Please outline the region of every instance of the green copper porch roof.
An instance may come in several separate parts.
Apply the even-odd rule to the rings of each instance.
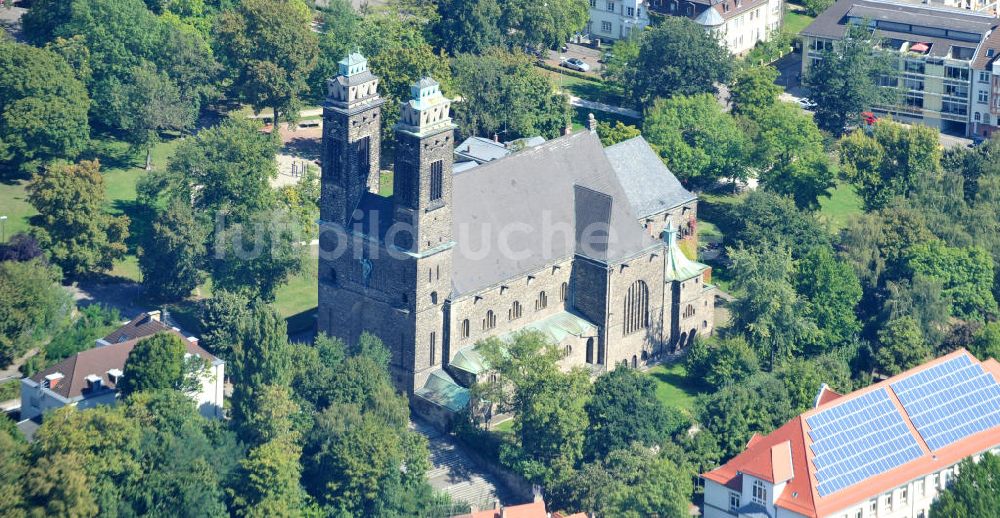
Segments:
[[[513,340],[516,333],[529,330],[542,332],[550,342],[557,344],[570,335],[578,337],[596,335],[598,326],[578,315],[567,311],[562,311],[553,315],[538,321],[527,324],[518,330],[501,335],[499,339],[504,342],[509,342]],[[448,365],[476,375],[488,368],[486,361],[475,349],[475,344],[459,350]]]
[[[414,394],[422,398],[454,412],[458,412],[464,409],[468,405],[470,397],[468,389],[462,387],[455,382],[449,375],[442,370],[438,370],[431,373],[424,386],[414,391]]]
[[[679,247],[677,240],[677,231],[672,221],[665,231],[667,242],[667,263],[665,273],[665,280],[672,281],[684,281],[699,275],[706,270],[708,266],[688,258]]]

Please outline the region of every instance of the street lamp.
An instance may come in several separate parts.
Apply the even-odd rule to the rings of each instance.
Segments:
[[[5,236],[5,223],[8,218],[6,215],[2,215],[4,216],[0,216],[0,243],[4,243],[6,241]]]

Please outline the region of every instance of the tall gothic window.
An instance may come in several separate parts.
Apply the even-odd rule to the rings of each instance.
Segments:
[[[430,193],[430,201],[436,201],[441,199],[443,195],[443,160],[437,160],[431,164]]]
[[[568,283],[564,282],[561,284],[560,293],[560,300],[564,302],[567,301],[568,297]]]
[[[463,339],[470,337],[470,324],[469,319],[464,319],[461,326],[461,335]]]
[[[331,139],[328,143],[329,147],[328,152],[328,165],[325,172],[322,176],[322,180],[327,183],[340,180],[342,157],[342,143],[338,140]]]
[[[535,307],[536,311],[547,308],[547,294],[542,290],[539,294],[537,299],[535,303]]]
[[[643,329],[648,328],[649,323],[648,306],[648,289],[646,283],[641,280],[636,280],[629,288],[624,303],[624,335],[628,335]]]
[[[685,309],[683,316],[684,318],[688,318],[694,315],[695,313],[694,307],[692,305],[688,304]]]
[[[520,318],[522,315],[522,306],[519,301],[514,301],[510,310],[509,311],[509,320],[514,320]]]
[[[486,316],[483,320],[483,329],[484,331],[493,329],[496,324],[496,316],[492,310],[489,310],[486,315]]]
[[[411,162],[402,161],[398,163],[395,173],[396,177],[394,180],[394,195],[403,205],[412,206],[415,180],[416,176],[415,167]]]
[[[358,174],[361,177],[367,177],[370,167],[370,136],[365,136],[357,141],[357,152]]]
[[[429,340],[430,352],[430,356],[429,360],[430,366],[436,365],[436,332],[431,332]]]

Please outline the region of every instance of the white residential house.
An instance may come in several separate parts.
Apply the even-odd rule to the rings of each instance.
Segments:
[[[766,436],[753,435],[744,451],[722,466],[702,475],[705,484],[703,517],[710,518],[804,517],[859,518],[927,518],[932,502],[957,474],[962,459],[978,460],[984,452],[1000,453],[1000,364],[994,358],[982,362],[962,349],[863,389],[842,396],[824,386],[817,397],[815,406]]]
[[[674,16],[688,17],[707,29],[717,33],[721,41],[733,55],[741,55],[750,51],[757,43],[769,40],[771,36],[779,31],[783,18],[783,0],[650,0],[650,7],[654,12]]]
[[[592,40],[599,39],[603,41],[622,39],[642,31],[649,23],[649,16],[646,0],[589,0],[590,8],[590,19],[587,30]]]
[[[225,363],[200,347],[197,338],[185,335],[178,329],[163,322],[159,310],[141,314],[111,334],[96,341],[96,347],[78,353],[21,381],[21,420],[41,418],[46,411],[67,406],[74,406],[81,409],[116,403],[118,392],[116,388],[123,376],[125,363],[130,353],[138,342],[156,333],[167,332],[179,336],[185,343],[188,355],[197,355],[207,362],[207,369],[201,377],[201,388],[191,396],[196,402],[200,413],[208,417],[221,418],[223,414]]]

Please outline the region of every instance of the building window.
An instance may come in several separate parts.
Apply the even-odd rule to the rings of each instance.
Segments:
[[[974,118],[975,122],[980,122],[981,120],[981,114],[980,112],[976,112],[974,115]]]
[[[984,90],[980,90],[978,93],[978,101],[979,103],[988,104],[989,100],[989,92]]]
[[[689,304],[688,304],[685,309],[683,315],[684,318],[688,318],[694,316],[695,312],[693,305]]]
[[[597,0],[590,0],[589,3],[591,8],[596,8],[596,6]]]
[[[632,17],[635,15],[635,9],[632,7],[628,7],[627,6],[626,11],[627,16]]]
[[[489,310],[486,315],[483,321],[483,331],[491,330],[495,327],[496,323],[496,317],[493,311]]]
[[[601,28],[602,32],[610,33],[612,30],[612,25],[610,21],[602,21],[601,24]]]
[[[945,66],[945,77],[950,79],[954,79],[962,81],[968,81],[970,77],[969,73],[969,69],[965,68],[956,67],[950,66]]]
[[[614,2],[607,2],[606,5],[606,10],[610,12],[614,12],[615,10],[615,6]]]
[[[340,180],[341,175],[342,143],[338,140],[331,140],[329,142],[330,144],[329,153],[329,169],[326,174],[321,175],[324,182],[330,182]]]
[[[765,505],[767,498],[767,491],[764,482],[758,480],[754,480],[752,488],[752,500],[753,502],[761,505]]]
[[[891,511],[893,508],[893,493],[890,491],[886,496],[885,503],[885,507],[886,509]]]
[[[909,487],[905,486],[901,488],[900,493],[899,501],[901,505],[905,505],[907,503],[908,497],[908,488]]]
[[[979,82],[984,83],[988,83],[990,80],[990,73],[987,71],[979,71],[978,76],[978,78]]]
[[[568,283],[564,282],[561,284],[560,291],[560,300],[564,302],[567,301],[568,293]]]
[[[430,296],[432,305],[437,305],[438,301],[438,295],[436,291],[435,291],[430,294]]]
[[[470,337],[470,322],[468,319],[464,319],[461,325],[461,335],[463,339]]]
[[[874,517],[877,511],[877,500],[874,499],[869,501],[869,515]]]
[[[365,136],[357,141],[357,154],[356,156],[358,165],[358,169],[357,173],[359,177],[367,177],[370,167],[370,136]]]
[[[542,290],[539,294],[535,304],[535,311],[547,308],[547,294]]]
[[[595,338],[591,337],[587,339],[586,346],[586,363],[590,364],[594,364],[594,339]]]
[[[436,201],[441,199],[443,195],[443,160],[437,160],[431,164],[430,196],[430,201]]]
[[[509,320],[514,320],[520,318],[522,314],[522,306],[519,301],[514,301],[509,311]]]
[[[638,280],[633,283],[628,290],[624,304],[624,334],[628,335],[648,327],[649,322],[648,311],[648,288],[644,281]]]
[[[430,352],[430,366],[436,365],[436,332],[431,332],[429,340]]]

